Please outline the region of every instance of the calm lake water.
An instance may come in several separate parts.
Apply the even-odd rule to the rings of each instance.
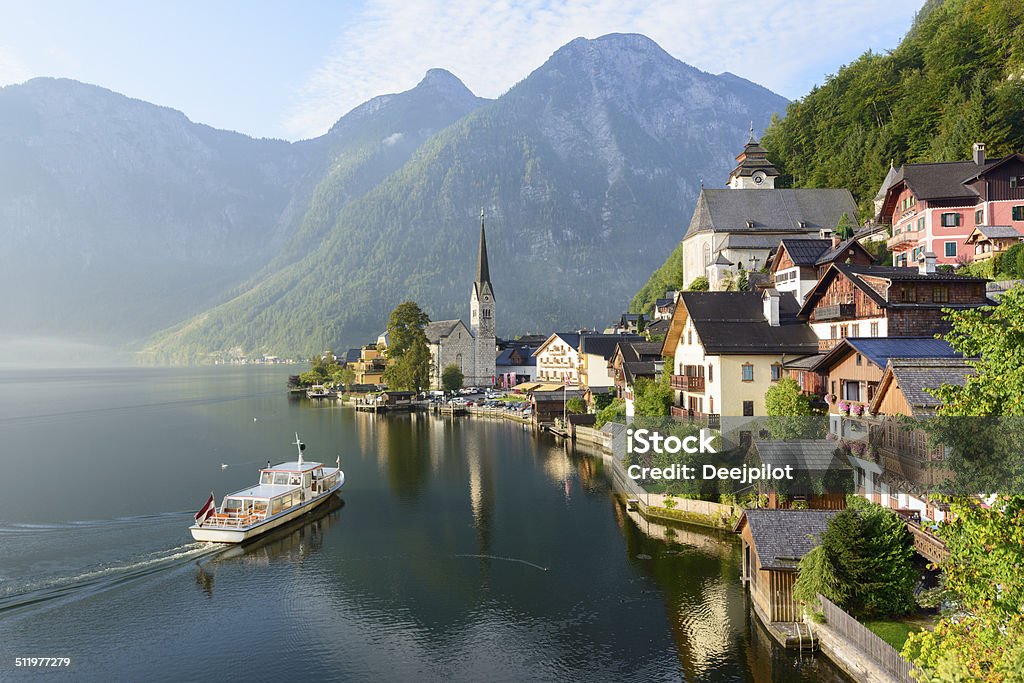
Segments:
[[[340,405],[288,400],[283,390],[288,368],[144,369],[0,372],[0,679],[151,680],[534,680],[843,681],[825,659],[799,658],[776,647],[750,614],[739,580],[739,552],[729,538],[681,528],[674,542],[650,539],[612,496],[599,459],[567,454],[558,442],[523,430],[520,425],[483,419],[440,420],[426,415],[374,417]],[[339,501],[316,516],[245,548],[193,544],[186,528],[212,488],[219,497],[255,482],[259,465],[291,459],[296,430],[307,444],[306,459],[332,463],[339,454],[348,479]],[[71,657],[71,669],[30,670],[13,667],[15,657]]]

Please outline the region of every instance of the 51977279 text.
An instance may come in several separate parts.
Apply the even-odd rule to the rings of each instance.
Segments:
[[[67,667],[71,665],[71,659],[66,657],[15,657],[15,667]]]

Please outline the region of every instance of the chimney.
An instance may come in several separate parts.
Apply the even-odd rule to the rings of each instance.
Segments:
[[[985,164],[985,144],[983,143],[977,142],[973,144],[973,159],[976,165],[983,168]]]
[[[831,238],[831,244],[833,249],[838,248],[842,240],[838,235],[833,234]]]
[[[780,293],[774,288],[769,288],[764,291],[762,297],[764,317],[771,327],[776,327],[780,325]]]
[[[931,274],[936,272],[936,266],[937,258],[934,252],[926,251],[918,260],[918,268],[920,274]]]

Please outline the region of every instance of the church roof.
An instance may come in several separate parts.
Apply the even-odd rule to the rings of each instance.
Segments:
[[[845,189],[800,189],[766,189],[754,191],[731,189],[706,189],[701,192],[684,239],[703,232],[730,233],[743,233],[765,237],[774,234],[817,235],[822,228],[833,229],[845,212],[850,220],[857,217],[857,206],[850,191]]]
[[[897,180],[899,174],[895,167],[894,167],[891,162],[889,170],[880,188],[879,192],[875,195],[875,200],[881,200],[885,198],[888,190]]]
[[[463,323],[460,319],[451,320],[433,321],[427,324],[424,330],[426,336],[429,343],[437,343],[442,339],[448,337],[455,329],[459,325]]]
[[[482,285],[486,284],[490,288],[492,297],[494,295],[493,286],[490,281],[489,274],[489,264],[486,243],[486,239],[484,223],[484,213],[481,209],[481,219],[479,243],[478,260],[477,273],[474,288],[478,296],[481,294]]]

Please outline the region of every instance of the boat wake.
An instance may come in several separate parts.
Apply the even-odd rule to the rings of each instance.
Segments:
[[[487,559],[510,562],[520,563],[545,572],[549,571],[549,568],[522,559],[484,554],[459,554],[454,557],[465,558],[472,558]]]
[[[0,536],[32,533],[32,534],[88,529],[99,529],[117,526],[128,526],[150,524],[154,522],[191,515],[192,511],[175,511],[162,513],[106,519],[40,523],[15,523],[5,526],[0,526]]]
[[[0,618],[37,612],[40,608],[47,609],[86,598],[111,589],[127,585],[157,574],[186,566],[200,558],[221,552],[224,548],[220,545],[203,543],[192,543],[150,553],[132,562],[102,567],[72,576],[45,581],[35,585],[20,586],[18,592],[0,596]]]

